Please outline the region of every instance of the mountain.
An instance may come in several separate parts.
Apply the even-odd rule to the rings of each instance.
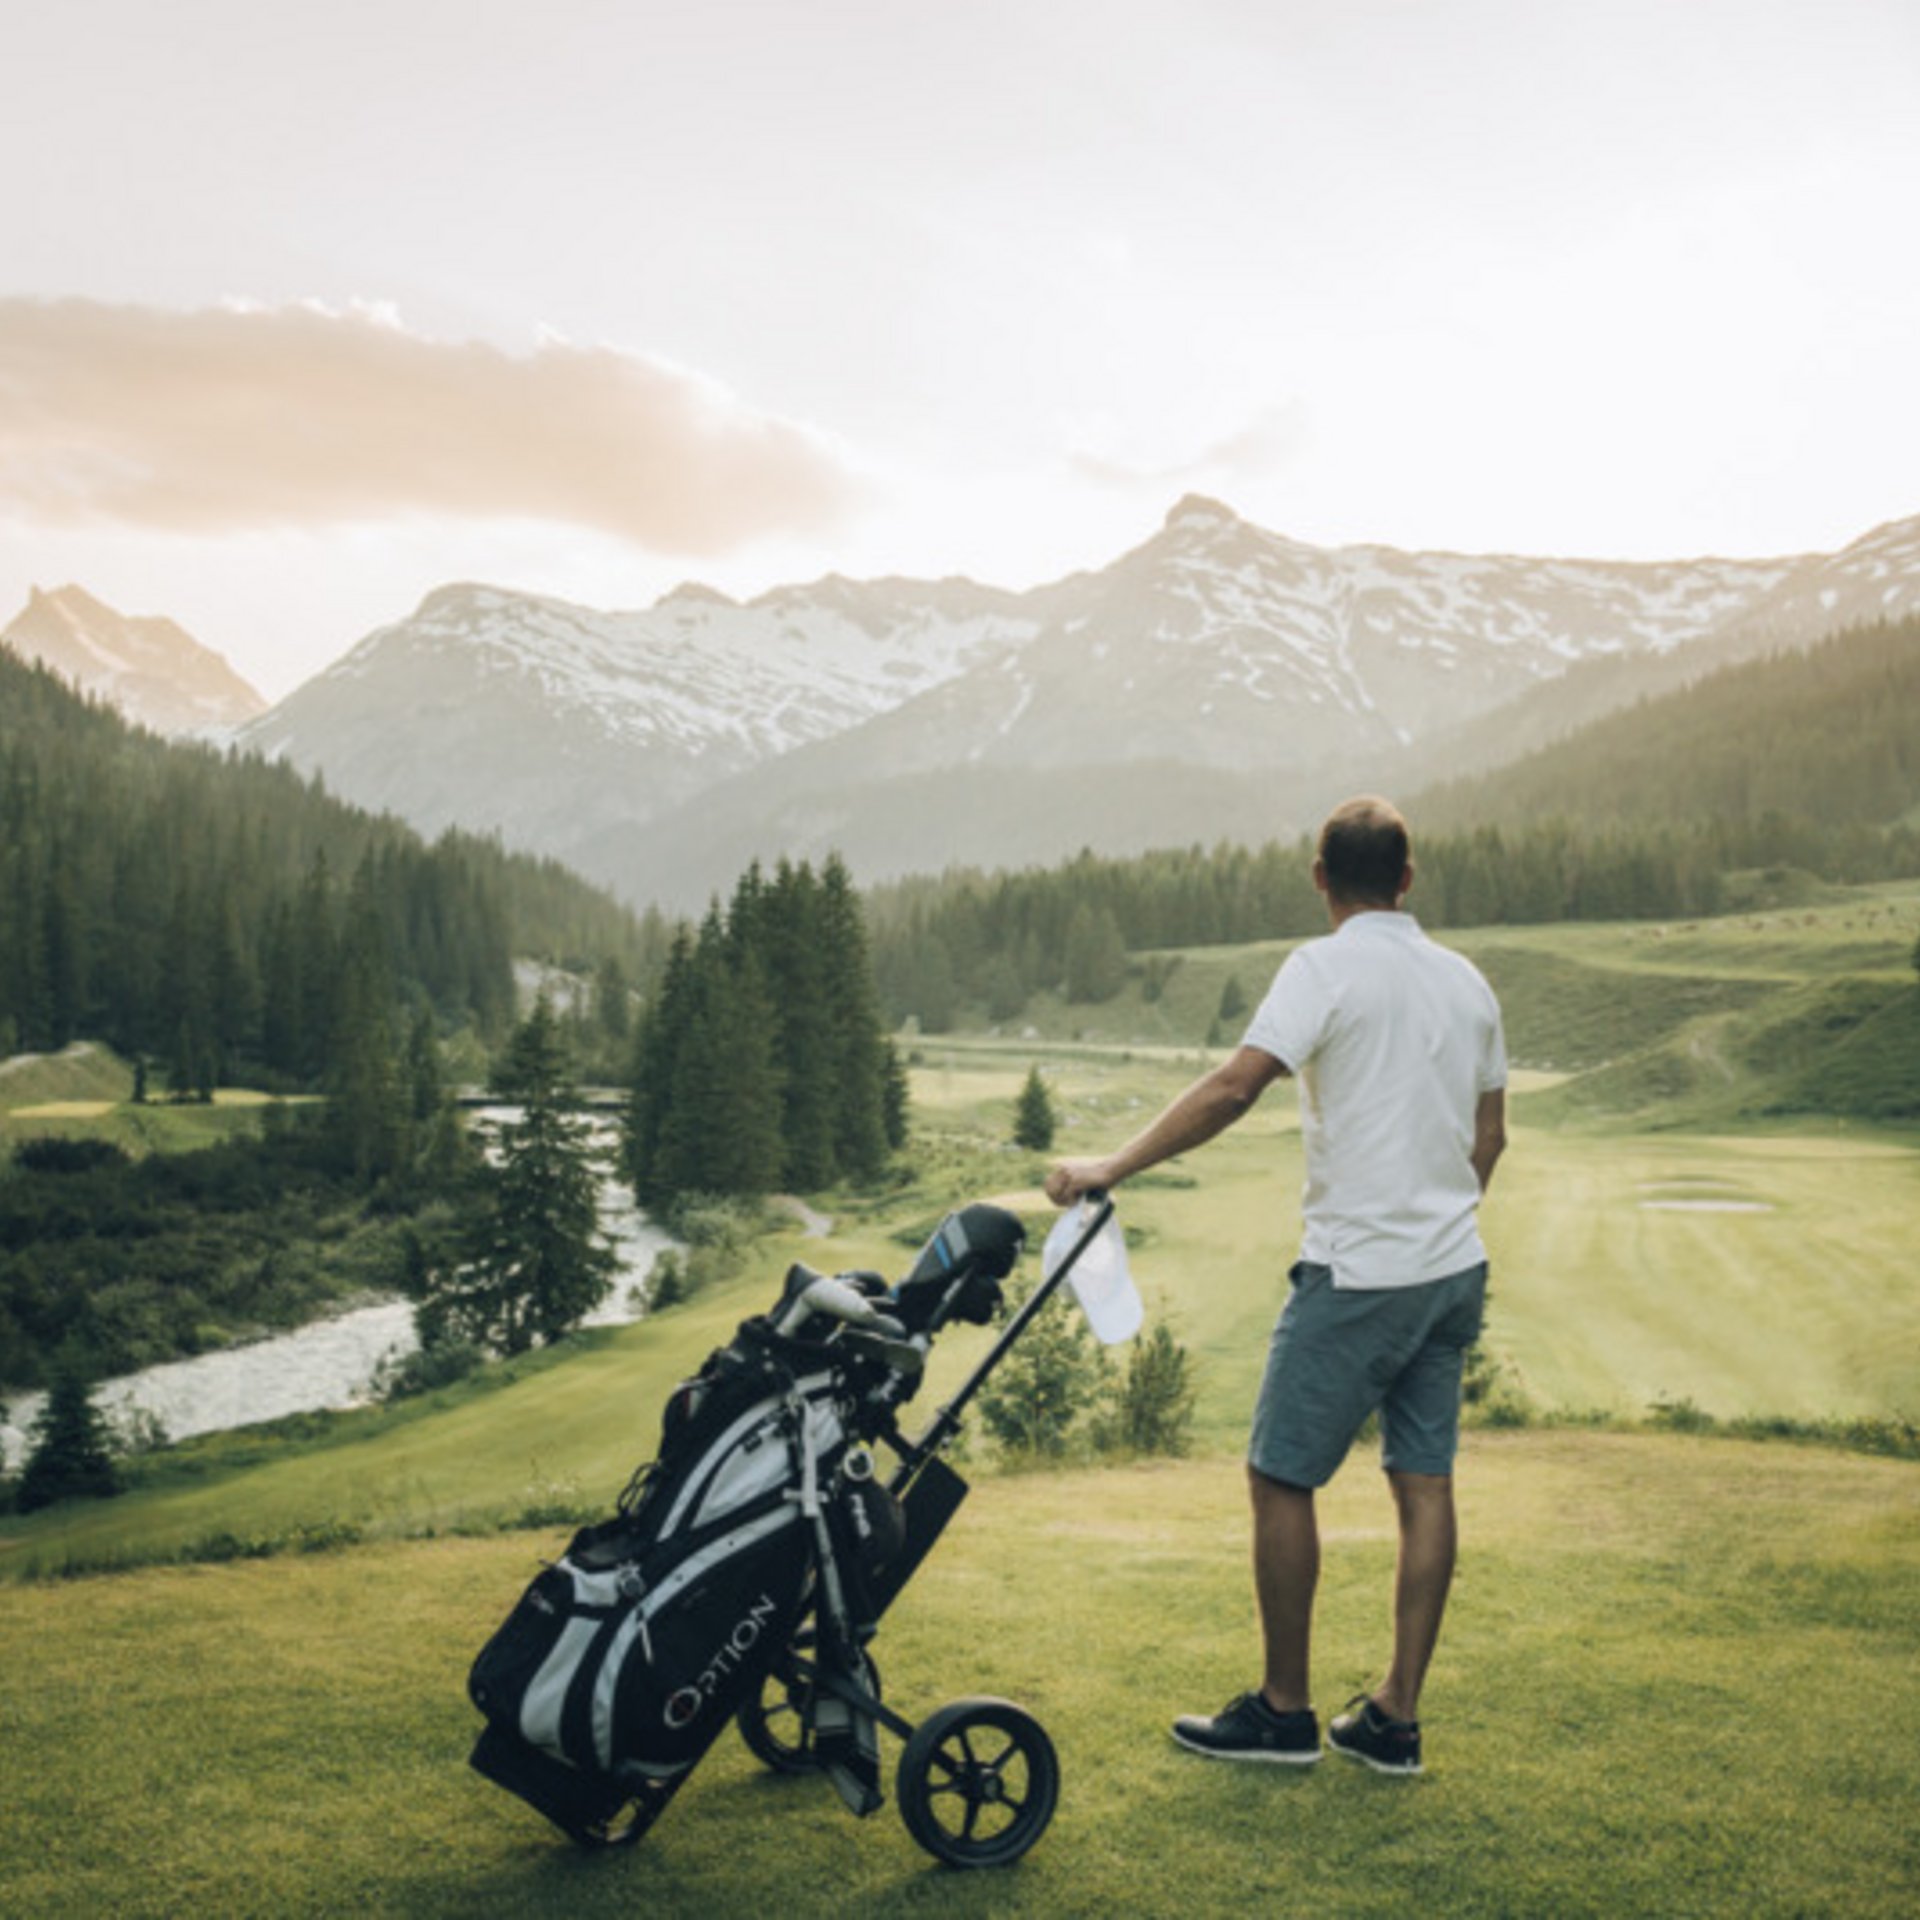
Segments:
[[[104,698],[131,721],[168,736],[207,735],[237,728],[264,711],[268,702],[215,652],[201,645],[169,618],[125,616],[73,585],[50,592],[32,589],[28,605],[0,635],[0,641],[30,663],[44,664],[82,692]]]
[[[1044,600],[957,581],[852,583],[832,576],[808,588],[782,588],[744,606],[701,586],[682,587],[645,612],[603,612],[477,584],[436,590],[409,619],[379,630],[243,732],[242,743],[324,774],[334,789],[363,804],[396,812],[429,833],[451,824],[500,832],[513,844],[566,857],[599,834],[621,835],[707,787],[810,742],[838,735],[1039,629]]]
[[[954,863],[1015,866],[1092,846],[1104,851],[1296,831],[1338,794],[1373,785],[1400,791],[1514,757],[1624,704],[1733,660],[1810,643],[1841,626],[1920,604],[1920,519],[1883,527],[1839,554],[1645,563],[1319,548],[1255,527],[1218,502],[1189,495],[1150,538],[1103,569],[1019,593],[957,581],[827,579],[742,602],[684,587],[643,613],[608,614],[483,587],[442,589],[409,620],[381,630],[247,731],[250,743],[323,771],[336,790],[432,829],[454,820],[562,858],[632,897],[694,905],[753,858],[841,849],[863,880]]]

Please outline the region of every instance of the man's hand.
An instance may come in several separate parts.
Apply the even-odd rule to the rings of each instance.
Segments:
[[[1048,1172],[1044,1185],[1047,1196],[1055,1205],[1063,1208],[1072,1204],[1090,1191],[1103,1191],[1114,1183],[1109,1173],[1107,1161],[1098,1159],[1059,1160]]]
[[[1137,1137],[1105,1158],[1058,1161],[1046,1177],[1045,1190],[1056,1205],[1066,1206],[1089,1190],[1110,1189],[1128,1177],[1208,1141],[1251,1109],[1266,1086],[1289,1073],[1283,1062],[1259,1049],[1244,1046],[1185,1090]]]

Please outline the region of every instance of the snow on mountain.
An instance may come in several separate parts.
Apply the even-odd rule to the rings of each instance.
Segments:
[[[715,780],[847,729],[1029,637],[1040,622],[1019,596],[961,581],[851,583],[832,576],[810,587],[780,589],[744,606],[706,588],[682,587],[645,612],[610,613],[480,585],[451,586],[432,593],[410,619],[379,630],[249,728],[243,743],[323,773],[336,791],[363,804],[395,810],[429,832],[451,825],[500,830],[513,843],[562,854],[596,828],[638,822]]]
[[[966,742],[951,761],[1051,768],[1157,759],[1248,771],[1413,744],[1505,703],[1531,683],[1561,676],[1573,661],[1684,650],[1789,579],[1799,561],[1618,563],[1404,553],[1381,547],[1318,549],[1254,527],[1218,503],[1191,495],[1177,505],[1157,534],[1100,574],[1083,578],[1058,618],[1024,648],[903,704],[844,744],[877,771],[898,772],[935,763],[939,738]]]
[[[106,699],[130,719],[157,732],[173,736],[214,734],[237,727],[266,709],[266,700],[216,653],[200,644],[169,618],[125,616],[71,584],[51,592],[32,589],[27,606],[0,635],[0,641],[25,659],[46,665],[82,691]]]
[[[408,620],[378,631],[248,730],[250,743],[324,772],[333,790],[435,830],[455,823],[568,859],[632,895],[688,899],[727,885],[747,858],[840,845],[859,872],[1026,859],[1061,843],[1140,843],[1208,835],[1271,808],[1270,832],[1291,831],[1324,793],[1496,760],[1598,712],[1721,662],[1912,607],[1920,588],[1920,519],[1882,528],[1834,556],[1641,563],[1313,547],[1252,525],[1218,502],[1189,495],[1150,538],[1103,569],[1020,593],[959,581],[827,579],[737,603],[704,587],[682,587],[642,613],[606,613],[484,586],[442,588]],[[1508,748],[1501,715],[1531,715]]]

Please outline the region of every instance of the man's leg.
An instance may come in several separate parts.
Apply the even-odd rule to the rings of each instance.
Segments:
[[[1319,1568],[1319,1542],[1313,1491],[1271,1478],[1250,1465],[1249,1474],[1253,1513],[1253,1563],[1265,1652],[1263,1695],[1267,1705],[1280,1712],[1298,1711],[1310,1705],[1309,1672],[1311,1619]]]
[[[1394,1596],[1394,1648],[1392,1666],[1371,1697],[1385,1714],[1399,1721],[1417,1721],[1419,1696],[1438,1637],[1455,1564],[1457,1533],[1452,1476],[1389,1471],[1387,1475],[1399,1515],[1399,1549]]]

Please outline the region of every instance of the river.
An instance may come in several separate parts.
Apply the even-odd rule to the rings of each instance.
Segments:
[[[385,1357],[410,1353],[417,1345],[410,1303],[394,1300],[360,1306],[283,1333],[104,1381],[95,1388],[94,1402],[116,1425],[134,1414],[150,1414],[173,1440],[304,1412],[364,1404],[375,1372]],[[601,1228],[621,1253],[621,1265],[605,1303],[587,1317],[587,1325],[621,1324],[638,1316],[633,1291],[673,1239],[639,1212],[625,1183],[605,1178],[600,1188]],[[11,1471],[24,1459],[28,1431],[45,1398],[38,1391],[9,1395],[7,1420],[0,1424],[0,1453]],[[594,1128],[603,1150],[612,1142],[613,1126],[603,1122]]]

